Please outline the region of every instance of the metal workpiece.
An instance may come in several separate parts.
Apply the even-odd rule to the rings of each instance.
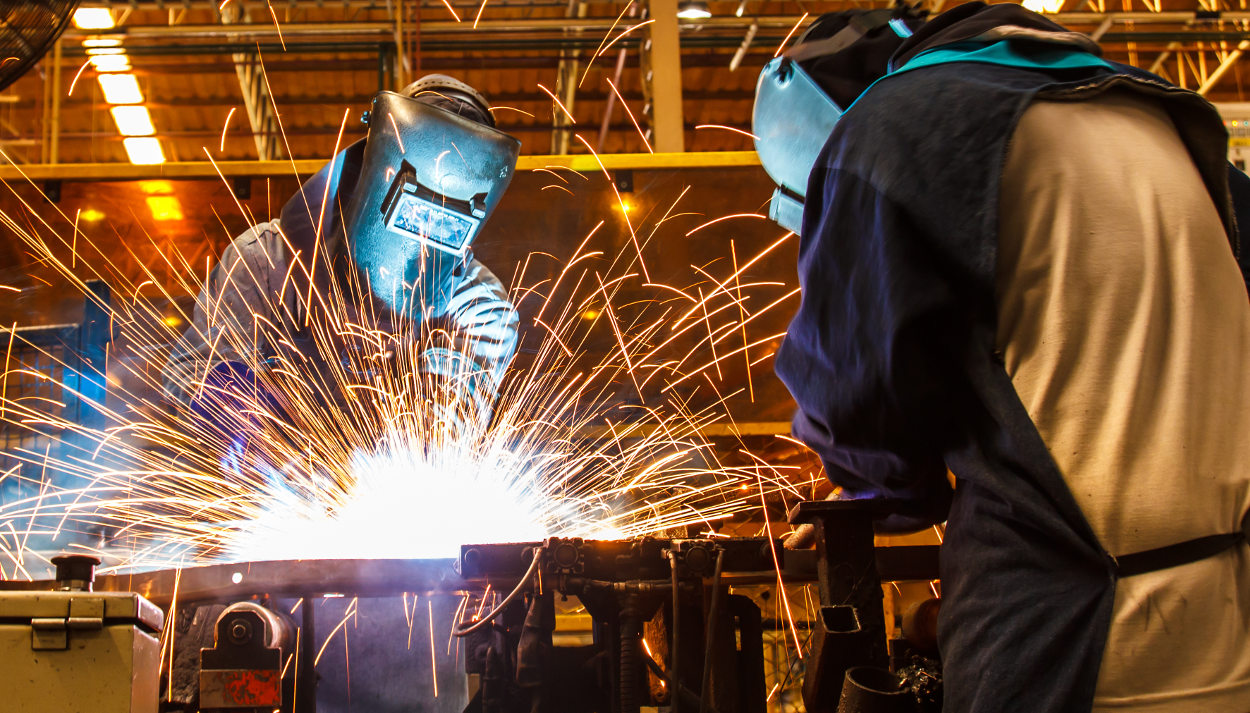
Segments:
[[[478,622],[490,621],[490,628],[473,626],[468,634],[466,670],[480,681],[472,709],[488,713],[522,711],[635,713],[645,706],[665,705],[678,712],[759,713],[765,709],[762,618],[758,606],[748,598],[727,593],[731,574],[739,582],[776,581],[774,551],[780,544],[763,538],[703,539],[643,538],[625,541],[595,541],[572,538],[551,538],[541,543],[464,545],[458,569],[468,583],[514,591]],[[552,596],[579,602],[592,619],[593,642],[590,646],[546,648],[552,623],[547,602]],[[502,693],[524,681],[531,683],[513,691],[512,699]]]
[[[803,687],[803,700],[809,710],[834,710],[837,706],[846,670],[856,666],[885,667],[888,663],[881,578],[877,571],[873,523],[885,506],[878,500],[834,500],[800,503],[790,512],[791,524],[812,524],[815,529],[815,545],[820,609],[813,628]]]
[[[137,594],[67,591],[0,592],[0,665],[7,683],[3,696],[3,710],[14,713],[157,713],[160,662],[159,633],[164,622],[161,611]]]
[[[469,585],[453,569],[454,559],[401,560],[393,559],[337,559],[333,560],[285,560],[204,565],[136,573],[97,575],[93,587],[98,592],[134,592],[163,608],[171,607],[176,596],[178,603],[215,602],[235,602],[256,596],[293,597],[334,594],[368,597],[432,592],[451,593],[464,591]],[[56,590],[54,581],[2,581],[0,590]]]
[[[705,576],[710,576],[713,552],[709,549],[711,540],[647,538],[613,541],[551,538],[544,542],[462,545],[457,567],[460,577],[468,584],[514,584],[530,564],[534,548],[545,547],[543,571],[547,574],[579,574],[590,580],[617,582],[670,580],[672,570],[667,552],[676,551],[686,567],[696,565]],[[785,558],[780,541],[771,542],[766,538],[733,538],[714,541],[716,548],[724,551],[724,576],[736,584],[751,581],[770,582],[776,579],[776,562],[773,556],[774,547],[780,560]],[[568,560],[569,566],[558,564]]]

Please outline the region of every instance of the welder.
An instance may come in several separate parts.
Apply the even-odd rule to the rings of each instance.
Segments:
[[[1245,545],[1250,489],[1250,305],[1242,269],[1250,180],[1228,165],[1222,120],[1207,101],[1145,72],[1102,59],[1095,42],[1014,4],[968,3],[927,21],[909,9],[846,12],[819,18],[798,44],[763,70],[758,86],[754,127],[762,163],[779,185],[771,215],[800,233],[801,304],[777,357],[776,369],[799,405],[793,431],[819,454],[843,497],[887,499],[894,513],[882,527],[915,527],[948,520],[941,562],[943,603],[939,625],[947,713],[1002,711],[1250,711],[1250,549]]]
[[[307,312],[320,309],[332,291],[343,295],[348,319],[365,329],[396,330],[412,336],[437,328],[447,338],[423,343],[418,365],[423,373],[454,382],[478,421],[488,419],[499,385],[516,348],[518,316],[497,276],[473,256],[472,245],[513,177],[520,141],[496,128],[488,101],[471,86],[446,75],[426,75],[398,93],[378,92],[367,115],[368,135],[339,153],[285,203],[279,218],[253,226],[230,244],[206,280],[196,303],[193,321],[168,361],[164,375],[166,397],[185,405],[227,439],[245,439],[250,426],[247,406],[281,413],[281,396],[267,391],[259,373],[294,350],[309,364],[335,356],[313,346]],[[351,369],[351,344],[343,344],[344,368]]]

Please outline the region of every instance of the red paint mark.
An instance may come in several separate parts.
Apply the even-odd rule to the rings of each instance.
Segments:
[[[241,670],[239,671],[220,671],[221,683],[225,698],[233,705],[260,706],[277,706],[281,704],[281,678],[279,670]]]

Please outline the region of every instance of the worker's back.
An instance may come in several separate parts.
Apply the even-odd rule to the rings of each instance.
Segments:
[[[1115,92],[1084,102],[1036,102],[1026,111],[1013,137],[1002,179],[998,276],[998,345],[1016,390],[1104,549],[1116,556],[1237,529],[1250,500],[1250,303],[1219,214],[1167,114],[1150,101]],[[1142,711],[1247,711],[1250,705],[1250,552],[1245,546],[1193,563],[1118,580],[1115,611],[1100,672],[1095,708]]]

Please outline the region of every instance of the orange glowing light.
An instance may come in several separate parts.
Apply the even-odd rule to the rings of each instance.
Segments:
[[[154,220],[160,222],[183,220],[184,216],[180,202],[175,196],[147,196],[146,202]]]

